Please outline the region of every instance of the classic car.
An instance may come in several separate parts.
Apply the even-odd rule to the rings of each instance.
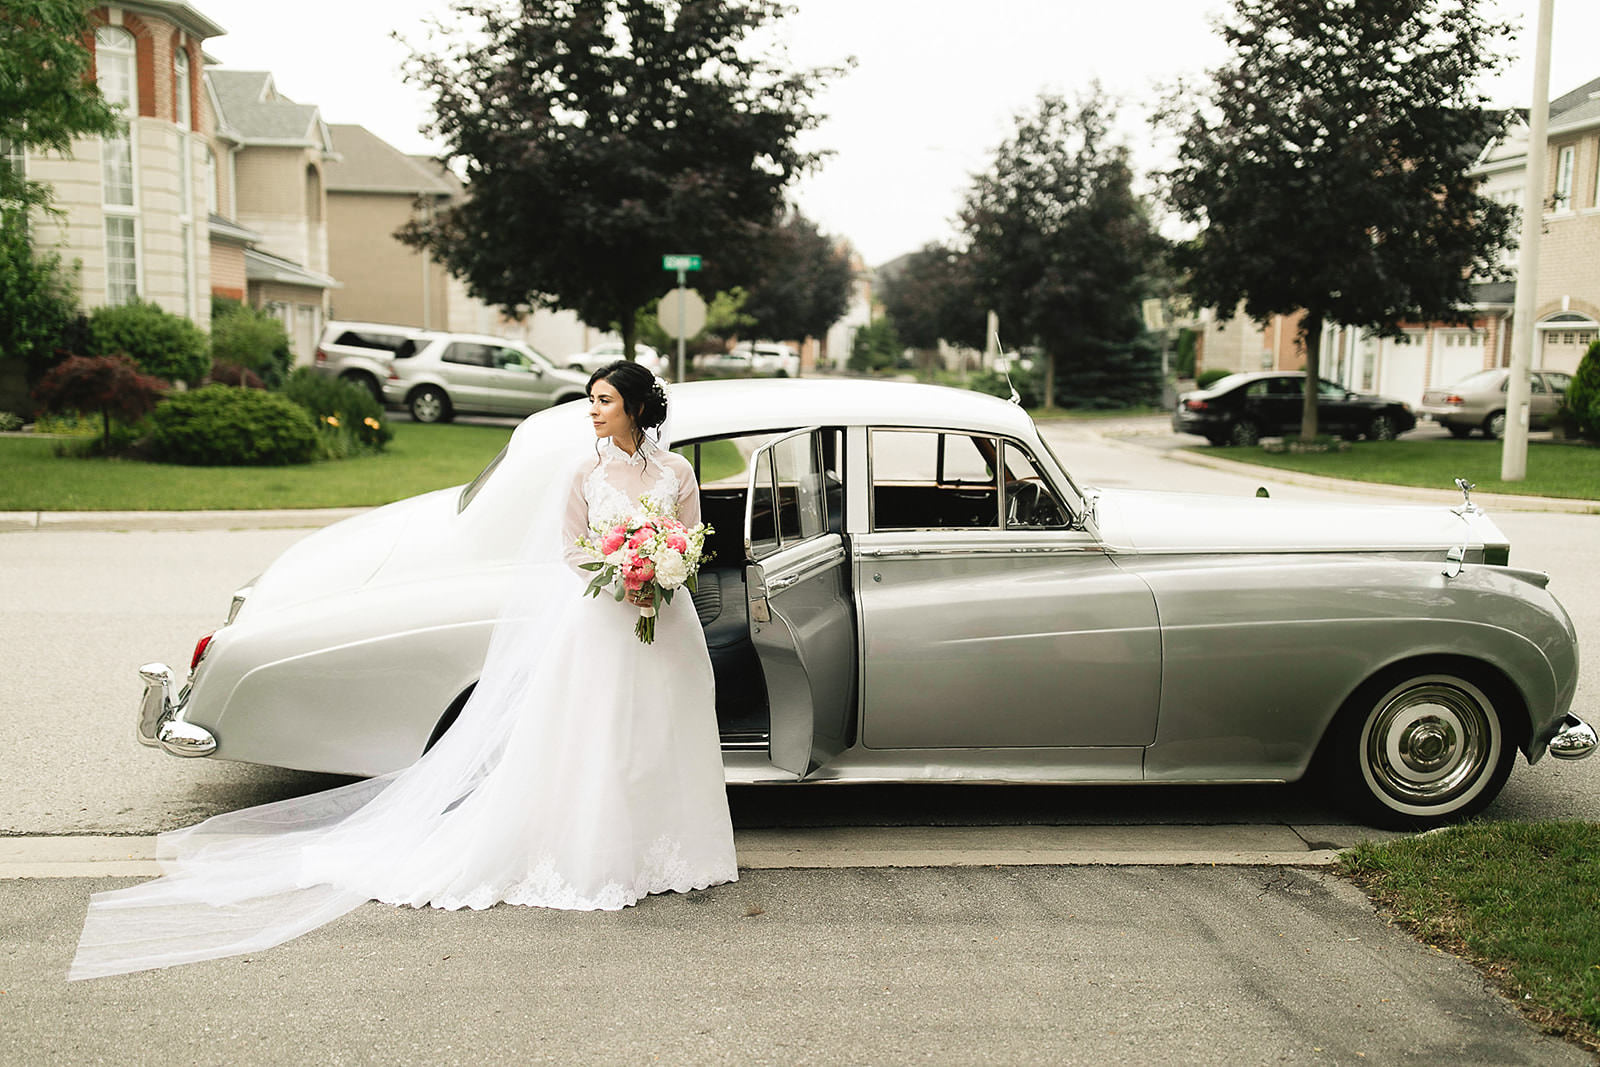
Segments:
[[[1019,406],[977,393],[915,384],[804,379],[689,383],[673,388],[675,447],[697,467],[714,556],[693,599],[712,655],[728,781],[1280,782],[1321,771],[1369,821],[1428,826],[1479,811],[1503,786],[1516,756],[1582,758],[1596,747],[1595,731],[1570,712],[1578,675],[1574,627],[1542,574],[1512,566],[1508,539],[1476,505],[1368,507],[1079,486]],[[581,404],[533,415],[473,483],[385,506],[308,535],[235,596],[224,626],[200,640],[181,690],[172,668],[146,665],[138,736],[171,752],[366,776],[408,765],[447,730],[474,683],[514,560],[530,488],[552,475],[552,451],[591,431]]]
[[[1225,376],[1206,388],[1181,394],[1172,415],[1173,431],[1204,436],[1213,445],[1251,446],[1261,438],[1300,432],[1305,386],[1304,372],[1247,372]],[[1416,417],[1410,406],[1402,401],[1350,391],[1335,383],[1319,378],[1317,400],[1319,430],[1352,439],[1388,440],[1415,427]]]

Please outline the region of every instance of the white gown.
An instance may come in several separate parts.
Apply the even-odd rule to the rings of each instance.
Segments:
[[[89,978],[261,950],[301,934],[370,900],[419,907],[484,909],[500,902],[575,910],[620,909],[651,893],[693,890],[736,880],[737,871],[716,720],[712,672],[704,636],[687,591],[658,609],[654,644],[642,644],[633,632],[639,609],[606,596],[581,596],[588,575],[574,566],[585,557],[572,544],[592,519],[609,523],[636,511],[643,499],[691,524],[700,521],[697,486],[687,460],[648,445],[632,458],[606,440],[577,467],[562,526],[563,560],[537,571],[541,603],[501,617],[479,682],[457,722],[429,752],[406,770],[303,797],[222,815],[157,839],[164,878],[93,897],[69,979]]]

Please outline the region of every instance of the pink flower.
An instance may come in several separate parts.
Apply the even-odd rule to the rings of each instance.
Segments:
[[[656,530],[649,525],[644,525],[639,528],[628,541],[628,546],[634,550],[642,546],[656,535]]]
[[[666,545],[671,549],[681,554],[688,551],[688,543],[686,538],[682,533],[676,532],[670,532],[666,538]]]
[[[655,565],[646,557],[634,557],[623,567],[623,576],[624,586],[631,591],[636,591],[655,577]]]
[[[603,554],[608,556],[619,549],[626,540],[626,531],[624,527],[618,526],[605,534],[601,541],[601,549]]]

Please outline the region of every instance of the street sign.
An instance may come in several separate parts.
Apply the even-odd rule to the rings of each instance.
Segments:
[[[662,256],[662,269],[676,271],[698,271],[702,269],[700,255],[674,254]]]
[[[692,289],[674,289],[668,291],[660,300],[657,315],[659,323],[669,336],[682,339],[692,338],[703,329],[706,321],[706,306],[702,298]]]

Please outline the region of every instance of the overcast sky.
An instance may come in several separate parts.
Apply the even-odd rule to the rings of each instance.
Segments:
[[[1201,71],[1224,55],[1208,19],[1225,5],[1211,0],[799,0],[784,29],[792,65],[832,65],[854,55],[859,65],[818,98],[816,109],[829,117],[807,145],[836,153],[795,191],[801,209],[828,232],[849,238],[872,266],[946,236],[973,174],[984,169],[1018,113],[1043,89],[1072,95],[1095,79],[1128,102],[1122,126],[1139,166],[1160,166],[1165,150],[1142,123],[1158,84]],[[422,154],[437,149],[417,130],[427,117],[428,100],[400,81],[398,67],[407,52],[388,35],[397,30],[415,44],[426,44],[422,21],[445,6],[440,0],[389,0],[370,4],[303,0],[191,0],[194,6],[229,32],[206,43],[206,51],[230,68],[272,70],[281,92],[298,102],[317,104],[327,122],[361,124],[403,150]],[[1600,75],[1592,43],[1600,37],[1600,4],[1593,0],[1556,0],[1550,93],[1557,96]],[[1484,87],[1494,104],[1525,106],[1531,94],[1534,0],[1503,0],[1501,9],[1525,25],[1507,70]]]

